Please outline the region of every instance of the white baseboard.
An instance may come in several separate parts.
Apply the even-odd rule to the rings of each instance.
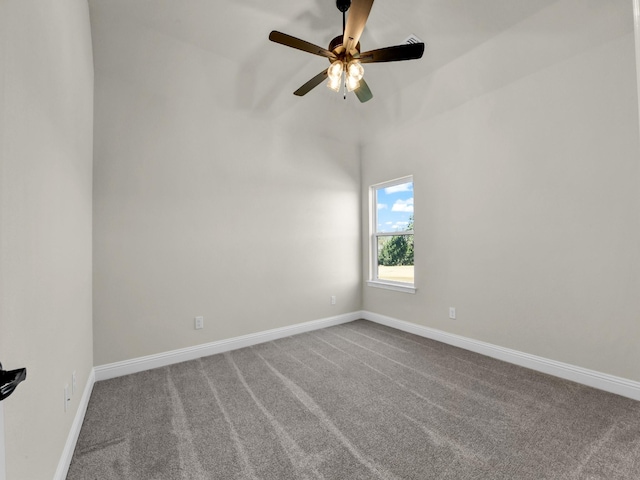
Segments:
[[[435,340],[501,360],[585,385],[640,401],[640,382],[630,380],[529,354],[438,330],[363,310],[361,314],[364,319],[410,333]]]
[[[363,318],[367,320],[458,347],[541,372],[640,401],[640,382],[630,380],[565,363],[552,360],[439,330],[367,311],[358,311],[340,315],[218,341],[95,367],[95,381],[104,380],[190,360],[250,346],[297,334],[344,323]]]
[[[65,480],[68,472],[75,448],[81,429],[95,381],[95,374],[93,368],[90,373],[82,396],[79,404],[66,442],[54,476],[54,480]]]
[[[171,351],[108,364],[95,367],[95,373],[96,381],[100,381],[182,362],[254,345],[297,334],[345,323],[362,318],[360,311],[340,315],[260,332]]]

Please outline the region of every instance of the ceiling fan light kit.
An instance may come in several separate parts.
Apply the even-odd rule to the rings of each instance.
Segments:
[[[327,58],[331,64],[328,68],[307,82],[293,93],[298,96],[303,96],[328,78],[327,86],[338,93],[343,85],[348,92],[353,91],[362,104],[374,97],[364,79],[364,70],[363,63],[375,63],[401,61],[421,58],[424,52],[425,45],[421,42],[388,47],[361,53],[359,39],[364,29],[374,0],[336,0],[336,6],[343,15],[343,34],[336,37],[330,42],[328,50],[308,42],[277,31],[272,31],[268,37],[272,41],[293,48]],[[349,10],[348,19],[345,13]]]

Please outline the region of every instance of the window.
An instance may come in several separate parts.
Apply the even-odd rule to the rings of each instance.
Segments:
[[[414,204],[413,177],[409,176],[370,187],[371,207],[370,279],[367,285],[414,293]]]

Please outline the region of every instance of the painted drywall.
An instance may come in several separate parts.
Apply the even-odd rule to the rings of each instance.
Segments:
[[[5,450],[5,439],[4,416],[4,404],[0,402],[0,480],[6,480],[6,467]]]
[[[93,68],[88,5],[84,0],[50,1],[5,0],[0,3],[0,357],[6,369],[27,367],[27,378],[3,404],[6,433],[6,466],[8,479],[48,480],[53,477],[92,367],[92,240],[92,170]],[[73,394],[68,411],[64,413],[63,388],[76,370],[78,390]]]
[[[264,109],[237,102],[237,74],[243,67],[222,56],[150,27],[130,16],[121,14],[128,6],[99,2],[90,3],[96,74],[95,99],[94,268],[94,341],[96,366],[360,310],[361,303],[360,266],[360,191],[359,152],[356,141],[340,141],[330,130],[343,124],[328,117],[324,131],[317,100],[291,107],[296,112]],[[204,316],[204,329],[194,330],[195,316]],[[331,295],[337,296],[337,305],[331,305]]]
[[[631,1],[559,2],[440,69],[434,76],[417,81],[397,97],[403,121],[363,149],[363,231],[368,232],[367,185],[411,174],[415,177],[415,262],[417,294],[412,295],[363,286],[364,309],[419,324],[636,381],[640,378],[640,233],[638,110]],[[457,307],[457,320],[448,319],[448,307]],[[369,247],[366,234],[363,239],[363,260]],[[379,112],[392,118],[394,112]]]

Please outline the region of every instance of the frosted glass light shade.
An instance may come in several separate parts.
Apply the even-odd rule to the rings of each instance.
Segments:
[[[347,87],[347,90],[350,92],[354,90],[360,86],[360,84],[359,79],[350,75],[347,75],[346,83]]]
[[[335,91],[335,92],[339,92],[340,90],[342,76],[337,77],[339,78],[329,78],[329,80],[327,84],[327,87]]]
[[[333,81],[340,81],[344,69],[343,62],[339,60],[332,63],[327,72],[328,77]]]
[[[359,60],[352,60],[347,67],[347,72],[349,76],[355,78],[357,82],[362,79],[364,74],[364,69]]]

